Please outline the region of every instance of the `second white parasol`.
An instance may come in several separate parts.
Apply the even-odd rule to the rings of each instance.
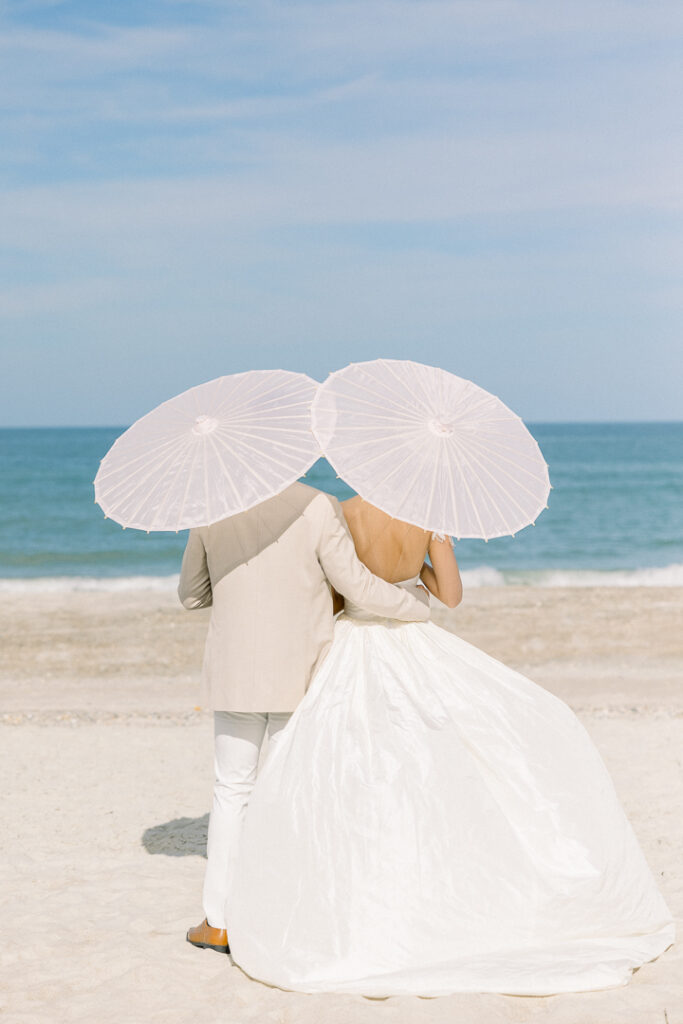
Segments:
[[[261,370],[224,376],[190,389],[158,406],[122,434],[102,461],[94,482],[95,498],[107,516],[124,526],[150,531],[171,531],[206,525],[247,510],[277,494],[301,477],[321,455],[310,425],[310,406],[318,384],[306,375],[283,370]]]
[[[318,391],[312,406],[312,424],[321,448],[338,475],[364,499],[393,517],[432,531],[460,538],[490,538],[514,534],[533,522],[546,506],[550,487],[548,468],[539,447],[521,419],[499,399],[477,385],[444,370],[411,361],[382,359],[353,364],[331,374]]]

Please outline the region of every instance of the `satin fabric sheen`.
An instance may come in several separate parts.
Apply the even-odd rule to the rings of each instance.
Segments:
[[[569,706],[523,676],[433,623],[409,624],[371,618],[352,606],[337,622],[333,647],[261,772],[249,804],[235,879],[225,912],[233,958],[250,976],[289,990],[361,993],[370,997],[404,994],[435,995],[469,991],[537,995],[602,988],[626,984],[632,970],[662,953],[674,940],[674,926],[597,750]]]

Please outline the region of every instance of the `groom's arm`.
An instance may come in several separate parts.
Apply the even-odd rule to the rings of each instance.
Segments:
[[[205,546],[198,530],[191,530],[188,539],[182,562],[178,592],[179,597],[184,607],[192,610],[212,606],[212,589],[209,573]]]
[[[372,614],[408,621],[423,621],[428,619],[430,614],[428,594],[421,588],[415,587],[408,589],[391,584],[374,575],[358,558],[339,503],[332,497],[326,495],[318,499],[324,506],[324,519],[318,543],[318,558],[323,571],[335,590]]]

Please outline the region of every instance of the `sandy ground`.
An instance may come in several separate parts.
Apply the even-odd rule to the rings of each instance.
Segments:
[[[274,990],[249,979],[226,958],[184,943],[185,928],[199,921],[207,816],[211,792],[211,719],[195,705],[207,613],[184,613],[171,594],[135,592],[0,595],[0,791],[3,795],[0,890],[3,936],[0,966],[0,1020],[10,1022],[132,1022],[269,1022],[287,1024],[391,1022],[601,1024],[683,1024],[683,942],[637,972],[627,987],[609,991],[539,998],[457,995],[435,999],[310,996]],[[560,590],[484,588],[470,591],[461,609],[433,613],[437,621],[548,687],[574,708],[596,742],[683,936],[683,629],[683,589]]]

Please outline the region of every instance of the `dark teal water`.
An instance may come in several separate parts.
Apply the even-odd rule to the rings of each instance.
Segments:
[[[578,582],[594,571],[621,571],[627,574],[614,582],[683,582],[683,423],[657,424],[530,424],[548,462],[553,485],[548,508],[536,523],[513,538],[460,542],[456,549],[463,569],[479,569],[471,581],[489,582],[520,581]],[[122,529],[105,518],[94,502],[92,483],[100,460],[123,428],[0,429],[0,580],[46,577],[98,577],[167,576],[178,572],[186,535],[141,533]],[[344,498],[351,493],[322,459],[309,473],[305,481]]]

